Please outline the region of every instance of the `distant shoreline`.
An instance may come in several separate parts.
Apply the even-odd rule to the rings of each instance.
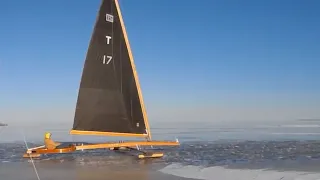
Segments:
[[[299,119],[296,121],[309,122],[320,122],[320,119]]]
[[[0,123],[0,127],[3,126],[1,127],[5,126],[8,126],[8,124]]]

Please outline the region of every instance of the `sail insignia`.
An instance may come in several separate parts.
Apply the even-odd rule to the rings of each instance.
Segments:
[[[76,107],[73,127],[70,133],[73,134],[123,136],[148,137],[151,138],[149,127],[137,74],[133,61],[132,54],[117,0],[103,0],[99,11],[89,45],[82,74],[78,96]]]

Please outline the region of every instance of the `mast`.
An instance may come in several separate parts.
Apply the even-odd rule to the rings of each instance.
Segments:
[[[119,4],[117,0],[102,0],[87,53],[81,79],[76,107],[73,127],[69,134],[88,135],[127,136],[138,137],[144,137],[151,140],[151,134],[138,77],[134,63],[133,57],[128,38],[122,17]]]
[[[124,37],[128,51],[129,55],[129,57],[133,71],[134,76],[139,97],[144,120],[145,123],[148,136],[147,139],[150,140],[151,140],[152,136],[151,135],[150,126],[148,121],[148,117],[146,111],[142,94],[142,92],[138,76],[136,69],[132,52],[125,26],[122,16],[121,10],[120,7],[118,0],[115,0],[115,2],[121,25],[123,34],[124,34]]]

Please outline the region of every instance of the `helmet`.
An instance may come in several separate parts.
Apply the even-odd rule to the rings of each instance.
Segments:
[[[50,138],[51,134],[50,132],[46,132],[45,134],[45,138],[48,139]]]

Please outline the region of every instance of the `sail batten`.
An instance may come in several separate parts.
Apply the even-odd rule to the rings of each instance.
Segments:
[[[70,134],[123,136],[151,137],[147,118],[144,106],[139,83],[133,60],[132,54],[117,0],[103,0],[100,8],[88,49],[82,74],[78,96],[73,127]]]

